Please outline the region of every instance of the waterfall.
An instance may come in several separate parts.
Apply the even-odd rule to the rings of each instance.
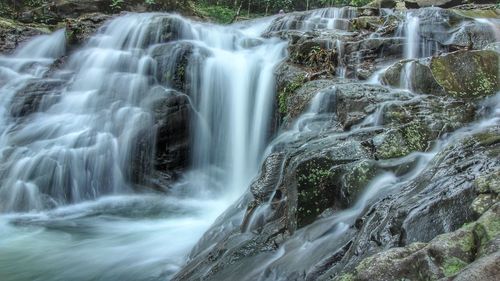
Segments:
[[[347,31],[349,28],[350,24],[349,20],[357,16],[357,9],[352,7],[343,7],[341,8],[325,8],[312,11],[295,13],[277,18],[276,20],[279,24],[274,24],[270,31],[297,30],[303,31],[303,32],[321,29],[335,29]]]
[[[54,60],[64,54],[65,38],[64,30],[34,39],[14,55],[0,58],[0,81],[8,81],[0,89],[3,98],[0,105],[0,211],[6,214],[0,216],[0,247],[0,279],[8,281],[41,279],[50,280],[145,280],[171,277],[185,261],[187,253],[219,214],[241,195],[257,172],[263,152],[271,135],[271,115],[275,97],[274,67],[284,58],[286,41],[260,38],[272,19],[224,27],[193,22],[176,15],[154,14],[127,14],[109,22],[80,49],[69,55],[62,69],[53,66]],[[153,169],[155,145],[155,118],[151,108],[153,102],[170,97],[172,93],[187,96],[192,110],[191,168],[175,183],[167,187],[168,195],[152,193],[147,181],[135,182],[135,176],[148,177],[148,171]],[[31,104],[28,111],[13,115],[14,102],[25,104],[26,100],[38,94],[42,97]],[[173,75],[174,71],[182,71],[186,88],[179,90]],[[134,170],[135,161],[142,161],[143,170]],[[140,157],[135,154],[141,149],[145,149]]]

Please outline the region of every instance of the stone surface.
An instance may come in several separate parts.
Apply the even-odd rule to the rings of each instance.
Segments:
[[[457,52],[437,57],[432,58],[430,65],[433,76],[438,84],[443,87],[447,94],[455,97],[466,98],[477,98],[495,94],[500,88],[500,79],[499,72],[500,58],[498,53],[491,51],[471,51],[469,52]]]

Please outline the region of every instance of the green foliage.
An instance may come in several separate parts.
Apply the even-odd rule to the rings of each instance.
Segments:
[[[45,0],[27,0],[29,1],[25,1],[25,5],[31,7],[39,7],[43,5],[44,3],[45,5],[47,1]]]
[[[287,100],[290,94],[294,92],[303,85],[305,77],[302,75],[297,75],[291,82],[285,86],[283,90],[279,92],[278,100],[279,112],[284,115],[287,113]]]
[[[236,14],[235,10],[232,9],[226,6],[219,6],[203,4],[203,3],[195,6],[196,8],[196,12],[200,14],[201,16],[209,18],[218,23],[225,24],[231,23]]]
[[[450,277],[454,275],[467,265],[467,263],[457,258],[453,257],[449,257],[449,258],[445,260],[442,270],[446,277]]]
[[[112,0],[112,1],[110,5],[111,8],[116,9],[120,9],[122,4],[123,4],[124,0]]]
[[[336,54],[334,49],[325,49],[318,46],[314,46],[309,53],[306,60],[306,65],[312,68],[325,70],[329,73],[335,73],[335,68],[334,63],[336,59]]]

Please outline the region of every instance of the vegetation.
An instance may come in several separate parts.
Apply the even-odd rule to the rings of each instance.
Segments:
[[[298,10],[305,10],[330,6],[344,6],[348,5],[357,6],[362,6],[368,4],[371,0],[292,0],[194,0],[194,4],[201,5],[220,7],[231,9],[236,13],[243,14],[241,15],[255,13],[272,14],[277,13],[281,10],[288,12]]]

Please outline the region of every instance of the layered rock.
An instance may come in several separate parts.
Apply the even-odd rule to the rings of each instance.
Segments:
[[[294,14],[289,18],[278,18],[265,35],[289,40],[289,58],[277,68],[277,114],[282,122],[282,133],[274,142],[259,174],[246,194],[220,217],[192,251],[188,263],[173,280],[232,280],[243,276],[247,280],[390,280],[409,279],[442,280],[481,277],[491,281],[496,274],[498,231],[483,230],[498,227],[498,193],[495,187],[499,160],[498,124],[484,126],[478,121],[496,109],[481,101],[499,92],[498,52],[480,50],[496,40],[492,32],[464,13],[450,10],[426,9],[413,14],[422,20],[420,38],[434,55],[423,59],[403,59],[406,39],[401,37],[405,14],[389,14],[368,6],[359,11],[342,30],[325,28],[323,21],[316,21],[312,30],[303,27],[312,25],[307,12]],[[412,79],[410,89],[404,87],[406,77]],[[369,79],[371,84],[361,82],[356,79]],[[479,14],[497,13],[490,9]],[[409,63],[411,75],[406,75]]]

